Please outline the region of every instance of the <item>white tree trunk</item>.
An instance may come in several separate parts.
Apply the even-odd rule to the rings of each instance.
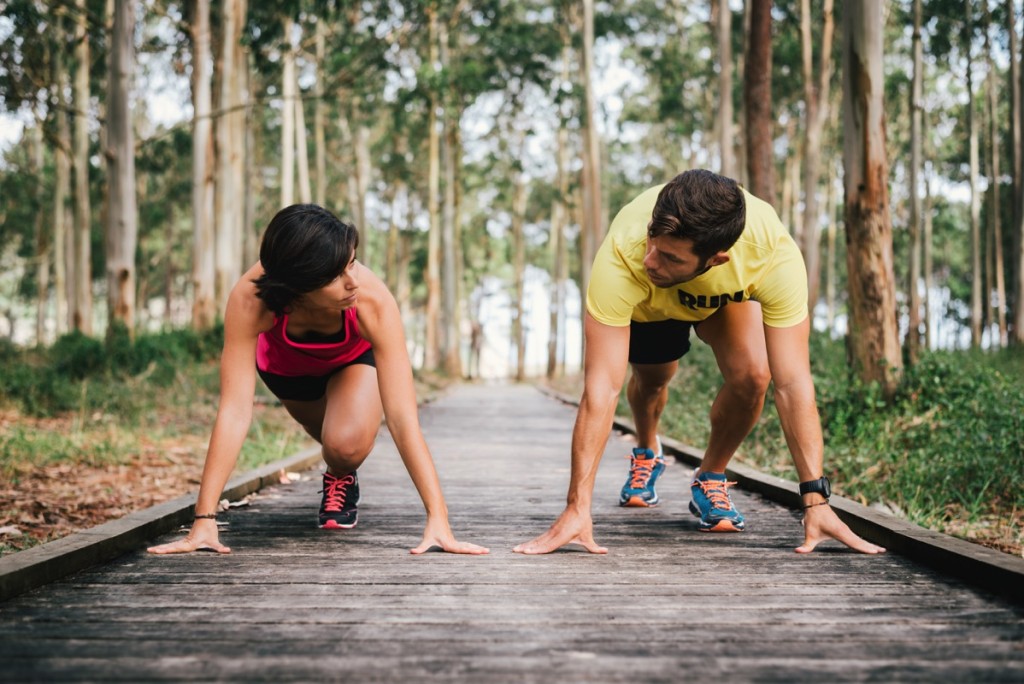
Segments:
[[[74,264],[73,279],[74,297],[71,303],[73,328],[87,335],[92,335],[91,208],[89,192],[89,142],[88,131],[90,50],[88,40],[87,8],[85,0],[76,0],[77,21],[75,34],[74,121],[74,168],[75,172],[74,229]]]
[[[136,273],[135,262],[138,228],[136,188],[134,136],[131,117],[130,98],[135,59],[134,40],[135,18],[135,0],[125,0],[115,4],[114,20],[111,40],[110,69],[108,85],[107,138],[109,147],[106,152],[108,167],[109,201],[106,236],[106,258],[108,313],[110,324],[119,323],[125,326],[130,336],[134,338]]]
[[[193,252],[192,281],[193,285],[192,326],[198,330],[209,329],[215,323],[217,316],[215,281],[215,238],[213,221],[214,203],[214,151],[212,133],[212,86],[210,18],[210,0],[195,0],[194,23],[192,28],[193,56],[192,92],[194,113],[193,124],[192,207],[193,229]]]

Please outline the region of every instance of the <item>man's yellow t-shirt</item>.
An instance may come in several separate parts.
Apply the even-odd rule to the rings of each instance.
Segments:
[[[617,214],[596,256],[587,293],[587,310],[598,322],[617,327],[628,326],[631,321],[650,322],[671,319],[696,322],[703,320],[731,302],[754,300],[760,303],[765,324],[774,327],[790,327],[803,321],[808,316],[806,268],[798,248],[771,206],[744,190],[746,222],[739,240],[727,251],[730,261],[714,267],[692,280],[670,288],[660,288],[651,283],[643,266],[648,228],[661,185],[644,191]]]

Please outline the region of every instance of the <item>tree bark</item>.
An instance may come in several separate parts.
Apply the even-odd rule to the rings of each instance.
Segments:
[[[75,34],[74,121],[74,169],[75,173],[74,230],[74,263],[73,280],[74,297],[71,303],[72,328],[87,335],[92,335],[91,211],[89,190],[89,144],[88,131],[90,51],[88,37],[87,9],[85,0],[76,0],[77,21]]]
[[[138,229],[135,164],[135,147],[129,100],[135,59],[134,50],[135,4],[133,0],[116,3],[111,41],[110,68],[108,87],[107,137],[108,147],[106,154],[108,169],[109,203],[106,236],[106,259],[109,332],[113,331],[115,322],[124,325],[130,337],[134,340],[136,270],[135,263]]]
[[[970,2],[966,2],[965,50],[967,55],[966,84],[968,99],[966,115],[969,141],[969,167],[970,213],[972,263],[972,286],[970,320],[971,347],[980,348],[982,332],[983,303],[982,284],[982,250],[980,224],[980,197],[978,191],[979,161],[979,144],[977,128],[974,117],[974,106],[972,40],[972,34],[970,28],[972,21]]]
[[[718,0],[718,11],[717,34],[719,70],[719,95],[718,122],[721,175],[732,178],[736,177],[733,151],[734,140],[732,90],[732,79],[733,69],[731,28],[732,24],[732,11],[727,0]]]
[[[46,323],[48,318],[49,302],[49,284],[51,253],[50,233],[45,223],[45,214],[41,210],[36,212],[33,229],[35,238],[36,294],[36,312],[35,335],[36,345],[45,345],[47,341]],[[30,132],[31,147],[29,161],[30,172],[34,178],[33,191],[35,205],[40,208],[44,207],[43,186],[44,152],[43,143],[43,122],[36,107],[33,107],[34,124]]]
[[[556,193],[552,208],[550,236],[551,272],[551,290],[550,297],[548,355],[546,373],[547,379],[552,379],[564,373],[563,355],[565,291],[568,266],[568,255],[566,246],[565,231],[568,215],[566,204],[569,196],[568,145],[567,114],[560,103],[558,112],[559,126],[556,136]],[[561,32],[562,41],[560,83],[569,86],[572,37],[568,27],[563,25]]]
[[[443,124],[445,137],[442,149],[442,161],[444,180],[444,190],[442,210],[442,262],[441,266],[442,314],[441,356],[445,374],[452,378],[461,377],[462,372],[458,309],[457,264],[457,253],[455,215],[455,200],[457,179],[455,149],[455,134],[460,123],[456,104],[450,101],[444,104]],[[451,61],[447,22],[439,22],[439,56],[442,69],[449,70]]]
[[[206,330],[213,326],[217,317],[215,290],[215,240],[213,220],[214,200],[214,151],[212,135],[212,87],[210,17],[210,0],[194,0],[194,22],[192,29],[193,59],[192,90],[194,115],[192,150],[193,154],[192,175],[193,256],[192,277],[193,286],[192,327],[197,330]]]
[[[589,282],[591,267],[604,233],[601,221],[602,211],[601,164],[599,138],[597,128],[595,99],[593,81],[594,15],[594,0],[583,0],[583,37],[580,78],[584,89],[584,128],[582,181],[583,185],[583,224],[581,228],[582,260],[581,292],[585,293]]]
[[[524,228],[527,199],[527,186],[525,172],[518,170],[515,177],[511,224],[512,231],[513,266],[514,280],[513,297],[512,342],[515,346],[516,353],[515,380],[521,383],[525,378],[526,331],[524,323],[525,309],[524,303],[525,287],[525,243]]]
[[[296,83],[295,112],[295,130],[296,134],[295,145],[297,152],[297,161],[299,193],[300,202],[307,204],[313,202],[310,172],[304,102]]]
[[[220,106],[219,118],[216,129],[217,159],[217,173],[216,208],[217,216],[216,235],[215,280],[218,311],[224,311],[230,290],[241,275],[243,239],[243,223],[245,215],[244,195],[245,97],[245,76],[248,66],[241,40],[247,6],[245,0],[225,0],[223,7]]]
[[[294,39],[294,21],[288,16],[284,21],[284,37],[287,48],[282,57],[282,110],[281,201],[281,208],[287,207],[295,203],[295,154],[296,150],[295,137],[296,92],[297,88],[296,63]]]
[[[1024,346],[1024,160],[1018,158],[1018,164],[1021,172],[1018,176],[1014,234],[1015,263],[1014,314],[1012,330],[1012,343],[1017,346]],[[1018,129],[1024,128],[1024,106],[1018,106]],[[1020,76],[1017,90],[1024,89],[1024,69],[1018,68]],[[1016,15],[1011,12],[1011,22]],[[1024,41],[1020,41],[1023,47]],[[1021,60],[1017,60],[1018,66]]]
[[[771,77],[772,54],[771,35],[771,0],[751,0],[748,5],[751,16],[748,56],[745,64],[744,87],[744,100],[747,119],[745,129],[746,139],[749,187],[750,192],[770,203],[775,202],[774,171],[772,148]]]
[[[427,266],[427,303],[425,337],[424,365],[427,369],[434,370],[438,368],[440,357],[440,312],[441,298],[440,275],[441,251],[441,228],[439,198],[440,188],[440,139],[437,112],[440,105],[437,90],[432,87],[429,97],[428,136],[429,155],[428,168],[428,212],[429,222]],[[439,59],[438,38],[438,21],[436,4],[431,3],[428,12],[429,62],[435,69]]]
[[[68,276],[73,273],[73,231],[68,229],[66,200],[70,193],[70,181],[71,161],[69,155],[71,147],[71,138],[63,92],[66,86],[66,73],[64,69],[62,56],[55,54],[54,59],[56,75],[54,81],[58,86],[56,119],[57,143],[54,150],[55,162],[55,177],[53,211],[53,247],[55,306],[55,327],[58,337],[66,332],[72,323],[69,319],[69,302],[73,301],[72,278]]]
[[[914,0],[914,20],[912,40],[913,62],[913,71],[910,106],[911,116],[911,156],[909,172],[910,210],[909,232],[910,254],[907,289],[908,293],[908,328],[906,340],[908,363],[913,366],[918,360],[921,344],[921,300],[919,286],[921,275],[921,245],[920,232],[921,218],[920,175],[922,164],[923,52],[921,36],[922,0]]]
[[[989,244],[992,253],[990,262],[993,268],[989,272],[994,279],[995,299],[991,297],[991,289],[986,290],[987,298],[994,310],[994,321],[997,325],[998,339],[992,341],[992,347],[1005,347],[1008,343],[1008,333],[1006,313],[1006,288],[1002,233],[1000,190],[1001,167],[996,74],[996,66],[993,59],[989,30],[991,23],[988,1],[983,2],[985,21],[985,32],[984,41],[988,73],[986,79],[986,90],[988,110],[989,140],[988,173],[991,185],[990,202]]]
[[[834,28],[832,0],[825,0],[822,12],[822,37],[816,81],[812,65],[813,61],[811,31],[810,0],[802,0],[801,24],[806,111],[803,163],[803,190],[804,204],[803,221],[804,241],[802,248],[808,272],[809,307],[813,311],[819,297],[820,269],[820,242],[818,197],[821,172],[821,155],[822,135],[828,116],[829,90],[832,74],[832,49]]]
[[[321,206],[325,206],[327,181],[326,164],[324,88],[325,32],[324,27],[326,18],[317,16],[315,31],[316,79],[315,85],[314,130],[316,189],[316,203]]]
[[[851,318],[850,337],[854,368],[863,382],[878,382],[887,399],[894,395],[902,370],[895,303],[892,236],[888,191],[888,167],[885,148],[882,0],[863,0],[857,3],[844,3],[844,49],[843,80],[845,197],[847,259]]]

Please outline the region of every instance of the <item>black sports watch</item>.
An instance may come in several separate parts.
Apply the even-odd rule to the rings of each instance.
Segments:
[[[799,490],[801,495],[813,493],[821,494],[826,500],[830,498],[831,494],[831,485],[829,479],[825,476],[815,480],[799,483]]]

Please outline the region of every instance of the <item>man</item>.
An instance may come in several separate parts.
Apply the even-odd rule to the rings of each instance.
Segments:
[[[668,385],[689,345],[690,328],[712,348],[724,381],[711,409],[711,433],[704,457],[691,486],[691,511],[698,517],[701,531],[738,533],[746,523],[729,498],[726,465],[760,415],[769,381],[774,381],[776,405],[799,478],[804,511],[804,543],[795,551],[808,554],[825,538],[833,538],[860,552],[874,554],[886,550],[856,536],[827,505],[831,487],[823,474],[823,441],[810,370],[806,272],[800,253],[772,208],[729,179],[701,169],[682,173],[667,184],[647,190],[622,209],[613,222],[595,260],[588,291],[585,327],[584,390],[573,434],[571,479],[565,510],[545,533],[513,549],[519,553],[548,553],[568,543],[579,543],[592,553],[607,553],[593,538],[591,503],[596,472],[611,427],[628,363],[632,368],[627,395],[636,425],[638,444],[619,502],[624,505],[653,505],[659,502],[654,486],[662,467],[656,427],[668,396]]]

